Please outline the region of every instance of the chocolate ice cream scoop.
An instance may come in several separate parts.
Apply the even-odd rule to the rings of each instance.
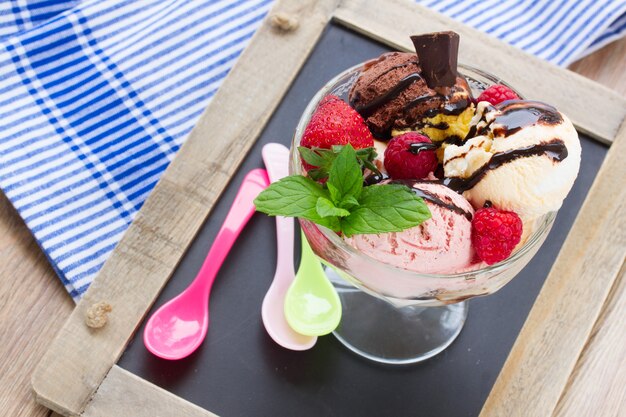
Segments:
[[[438,86],[431,88],[427,83],[418,56],[413,53],[392,52],[384,54],[377,59],[366,64],[362,73],[350,91],[349,98],[350,103],[363,117],[374,134],[380,138],[388,138],[392,130],[420,130],[427,128],[444,131],[450,127],[451,118],[436,118],[440,115],[457,116],[472,106],[471,93],[466,80],[460,76],[456,76],[456,82],[451,86],[442,88]],[[437,141],[445,139],[446,135],[436,135],[430,139]]]
[[[423,119],[435,117],[440,114],[453,115],[458,115],[471,106],[471,94],[465,78],[458,77],[447,95],[440,94],[433,89],[429,88],[421,74],[422,69],[415,54],[410,53],[392,52],[383,55],[376,60],[368,64],[352,88],[349,95],[350,104],[363,116],[373,133],[380,138],[388,137],[392,129],[404,130],[425,127],[428,123]]]

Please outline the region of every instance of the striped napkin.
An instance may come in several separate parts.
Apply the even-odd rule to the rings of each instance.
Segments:
[[[72,298],[80,298],[119,240],[228,72],[271,7],[273,0],[155,0],[149,1],[115,0],[57,1],[50,0],[0,1],[0,185],[40,244]],[[626,0],[417,0],[423,4],[563,67],[626,33]]]

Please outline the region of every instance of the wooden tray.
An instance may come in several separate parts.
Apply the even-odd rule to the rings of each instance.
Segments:
[[[366,7],[364,1],[279,1],[270,16],[283,12],[299,18],[299,28],[283,33],[265,22],[145,204],[118,247],[58,335],[33,376],[33,386],[39,402],[65,415],[106,416],[213,415],[115,365],[142,319],[174,271],[213,206],[274,111],[330,19],[393,47],[410,50],[408,34],[452,28],[462,34],[461,61],[499,75],[528,96],[553,103],[573,120],[580,130],[604,142],[613,144],[582,209],[483,408],[481,416],[530,416],[567,415],[568,407],[576,406],[577,375],[571,375],[618,275],[623,265],[626,248],[623,182],[626,170],[619,157],[626,149],[626,128],[620,127],[626,113],[626,102],[619,96],[593,82],[543,62],[488,37],[410,3],[390,1],[383,8]],[[98,300],[114,305],[109,324],[97,332],[84,326],[85,311]]]
[[[211,323],[207,339],[200,349],[184,360],[173,362],[158,359],[147,351],[142,340],[143,324],[116,365],[182,398],[222,416],[277,415],[312,417],[326,415],[370,417],[407,415],[407,410],[419,410],[419,417],[465,417],[478,415],[502,367],[605,157],[608,147],[582,135],[583,159],[579,176],[558,215],[556,223],[541,250],[513,281],[495,295],[470,300],[469,318],[458,339],[442,354],[423,363],[405,367],[380,366],[352,354],[332,336],[320,338],[315,348],[305,352],[289,352],[276,345],[266,334],[259,313],[263,297],[274,274],[276,254],[275,220],[262,215],[254,216],[221,269],[211,295]],[[279,141],[289,146],[294,129],[309,100],[326,81],[342,70],[387,51],[388,47],[336,24],[330,23],[260,136],[226,188],[153,306],[154,310],[182,291],[196,275],[245,174],[250,170],[262,166],[261,149],[265,143]]]

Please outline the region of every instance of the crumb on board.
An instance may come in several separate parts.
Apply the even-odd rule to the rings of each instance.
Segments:
[[[293,31],[297,28],[299,24],[297,19],[293,16],[283,12],[277,12],[270,17],[270,25],[275,28],[285,32]]]
[[[102,301],[97,303],[92,304],[87,311],[86,315],[85,320],[86,325],[91,328],[100,328],[106,325],[108,319],[107,317],[108,313],[112,311],[112,305]]]

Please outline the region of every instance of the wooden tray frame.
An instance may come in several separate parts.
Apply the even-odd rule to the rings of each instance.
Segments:
[[[626,154],[626,100],[609,89],[578,75],[542,61],[475,30],[406,0],[389,0],[383,4],[358,0],[278,0],[269,18],[282,12],[299,20],[296,30],[280,31],[267,18],[136,217],[116,249],[57,336],[31,378],[37,401],[66,416],[215,416],[210,412],[190,403],[115,365],[134,333],[172,273],[230,179],[271,116],[330,20],[398,49],[411,50],[409,33],[454,29],[461,34],[462,43],[460,61],[481,68],[514,84],[522,93],[554,104],[571,118],[579,130],[611,146],[604,163],[479,416],[569,416],[585,407],[584,394],[593,386],[573,371],[577,365],[597,377],[612,366],[605,361],[623,359],[624,347],[605,349],[606,340],[616,337],[599,327],[607,317],[624,316],[624,261],[626,253],[626,192],[624,188],[626,169],[622,156]],[[107,325],[97,331],[83,324],[87,308],[102,300],[114,306]],[[623,337],[623,325],[611,328]]]

